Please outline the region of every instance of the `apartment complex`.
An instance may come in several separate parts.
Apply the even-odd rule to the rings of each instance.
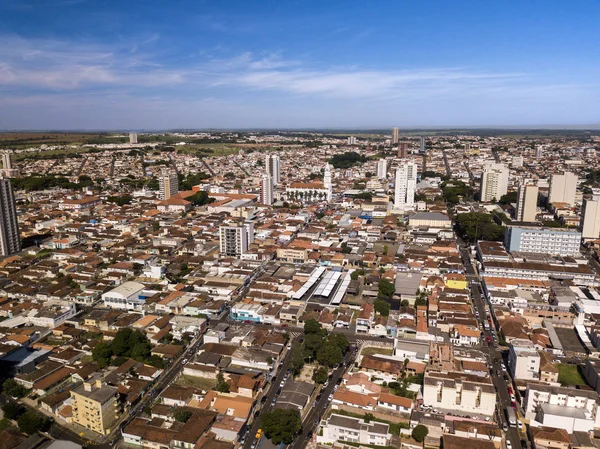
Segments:
[[[269,174],[264,174],[261,180],[260,199],[261,204],[270,205],[273,203],[273,180]]]
[[[378,161],[377,166],[377,177],[380,179],[386,179],[387,177],[387,161],[384,157]]]
[[[514,379],[523,380],[539,380],[540,362],[540,356],[531,340],[527,339],[513,339],[510,344],[510,348],[508,360],[508,367]]]
[[[326,444],[331,444],[340,441],[345,441],[355,443],[383,446],[389,445],[392,436],[389,430],[389,425],[383,423],[345,416],[333,413],[323,425],[323,435],[318,437],[318,442]]]
[[[0,178],[0,255],[5,256],[13,254],[21,250],[21,244],[14,193],[10,180],[6,178]]]
[[[220,252],[222,256],[230,256],[237,257],[247,252],[249,246],[254,240],[254,225],[250,221],[245,223],[236,225],[228,225],[220,226],[219,230],[220,246]]]
[[[600,201],[591,200],[587,199],[584,203],[582,214],[582,239],[598,239],[600,236]]]
[[[577,255],[580,251],[581,233],[575,230],[560,228],[546,228],[534,226],[515,226],[507,225],[505,235],[505,246],[511,252],[515,251],[519,252],[542,253],[553,255]]]
[[[518,189],[516,217],[515,215],[516,221],[523,222],[535,222],[537,211],[538,187],[534,185],[520,185]]]
[[[414,210],[415,204],[414,200],[416,187],[417,169],[417,165],[413,162],[403,162],[397,170],[395,180],[395,197],[394,208],[400,211],[410,210]]]
[[[168,169],[163,169],[159,178],[159,196],[161,200],[166,200],[170,198],[178,193],[178,178],[177,173]]]
[[[265,159],[265,164],[266,172],[272,179],[273,185],[279,185],[281,181],[280,170],[280,159],[279,155],[272,154],[268,154]]]
[[[551,178],[549,194],[549,202],[553,204],[556,203],[566,203],[572,206],[575,204],[576,191],[578,178],[573,172],[566,172],[563,174],[553,174]]]
[[[102,385],[100,380],[90,380],[71,391],[73,422],[102,435],[109,434],[112,425],[116,419],[118,412],[117,398],[118,394],[118,388],[109,386]]]
[[[507,193],[508,184],[509,170],[504,164],[492,163],[485,168],[482,174],[481,181],[481,201],[483,202],[498,201],[501,197]]]

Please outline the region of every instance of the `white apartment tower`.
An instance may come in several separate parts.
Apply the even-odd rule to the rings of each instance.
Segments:
[[[166,200],[178,193],[178,178],[177,173],[168,169],[163,169],[159,178],[159,196],[161,200]]]
[[[271,177],[274,185],[279,185],[281,181],[280,172],[280,156],[273,154],[267,154],[265,162],[265,166],[267,174]]]
[[[600,236],[600,201],[586,200],[582,212],[582,239],[598,239]]]
[[[414,210],[415,204],[414,197],[416,188],[417,168],[416,164],[412,162],[403,162],[396,171],[395,182],[395,195],[394,208],[400,211]]]
[[[7,256],[20,251],[21,249],[21,244],[14,193],[9,179],[0,177],[0,255]]]
[[[273,180],[269,174],[264,174],[261,180],[260,203],[267,205],[271,205],[273,202]]]
[[[426,140],[425,136],[421,136],[420,139],[420,153],[423,154],[426,152]]]
[[[572,206],[575,204],[575,200],[578,176],[571,172],[566,172],[563,174],[553,174],[551,178],[549,194],[549,203],[566,203]]]
[[[324,169],[324,174],[323,183],[324,187],[327,191],[327,201],[331,201],[332,199],[332,184],[331,165],[327,162]]]
[[[220,254],[225,257],[238,257],[247,252],[250,244],[254,241],[254,227],[252,222],[246,222],[242,224],[232,225],[226,225],[220,226]]]
[[[392,137],[391,141],[392,145],[397,145],[399,141],[399,128],[395,127],[393,128],[392,129]]]
[[[387,161],[384,157],[378,161],[377,166],[377,177],[380,179],[386,179],[387,177]]]
[[[6,178],[16,177],[19,173],[19,170],[13,168],[12,161],[11,153],[7,151],[1,153],[2,163],[2,172]]]
[[[129,135],[129,143],[132,144],[137,144],[138,142],[138,138],[137,133],[131,132]]]
[[[497,163],[492,163],[485,168],[481,178],[481,202],[499,201],[501,197],[507,193],[509,170],[505,165]]]
[[[534,222],[536,218],[537,212],[538,186],[532,185],[521,184],[518,189],[516,216],[516,221],[525,222]]]

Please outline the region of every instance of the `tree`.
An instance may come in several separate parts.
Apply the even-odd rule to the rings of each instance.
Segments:
[[[229,385],[225,380],[224,376],[222,372],[217,373],[217,379],[216,390],[222,393],[229,393],[230,389]]]
[[[262,428],[267,438],[270,439],[273,444],[278,445],[282,443],[287,444],[292,443],[296,434],[300,431],[302,422],[299,411],[295,409],[293,410],[290,409],[286,410],[278,410],[264,414],[262,417]]]
[[[324,341],[324,337],[320,334],[306,334],[303,344],[303,350],[305,357],[315,357],[317,352],[323,345]]]
[[[28,435],[32,435],[45,426],[46,420],[43,416],[35,412],[31,411],[27,411],[22,415],[18,418],[17,423],[21,431]]]
[[[18,418],[24,411],[23,406],[22,408],[19,404],[12,402],[8,402],[2,406],[2,410],[4,414],[4,417],[13,420]]]
[[[313,379],[315,383],[322,384],[326,382],[328,378],[328,370],[324,367],[319,367],[319,369],[315,371],[313,375]]]
[[[308,335],[309,334],[320,334],[322,329],[321,325],[319,324],[317,320],[316,320],[312,318],[306,321],[304,325],[304,333]]]
[[[428,434],[428,429],[426,426],[422,425],[417,425],[412,431],[411,435],[417,442],[422,443],[425,439]]]
[[[132,196],[128,194],[123,194],[125,195],[115,196],[110,196],[107,198],[107,202],[112,203],[114,203],[121,207],[132,202]]]
[[[214,202],[216,200],[213,198],[208,196],[208,193],[205,191],[198,191],[193,195],[186,199],[191,202],[193,206],[200,206]]]
[[[93,360],[97,362],[99,368],[103,368],[109,365],[113,354],[111,347],[112,346],[105,342],[100,342],[92,349],[92,356]]]
[[[339,347],[344,355],[347,351],[350,345],[350,343],[345,335],[340,333],[337,333],[333,334],[333,333],[329,335],[328,340],[328,344],[331,344],[336,346]]]
[[[379,281],[378,288],[378,297],[381,298],[392,298],[392,297],[395,292],[395,288],[394,284],[390,281],[386,279],[382,279]]]
[[[374,309],[375,311],[383,316],[389,316],[390,308],[390,304],[386,301],[381,299],[377,299],[374,303]]]
[[[303,355],[302,350],[299,346],[294,346],[292,349],[292,363],[291,361],[292,369],[294,375],[298,375],[301,372],[304,365],[304,359]]]
[[[513,191],[506,194],[502,196],[501,197],[499,201],[500,204],[505,204],[503,205],[514,203],[518,202],[517,201],[518,193],[517,191]]]
[[[353,271],[350,276],[352,280],[357,280],[360,276],[364,276],[366,273],[367,272],[363,269],[360,269]]]
[[[479,212],[469,212],[471,213],[460,214],[457,216],[456,221],[457,230],[465,240],[471,241],[480,240],[490,240],[495,241],[502,240],[504,231],[503,227],[495,223],[491,214]]]
[[[2,388],[3,392],[9,396],[19,398],[24,397],[27,393],[27,389],[23,386],[19,384],[13,379],[7,379],[3,384]]]
[[[327,344],[329,345],[323,345],[317,352],[316,358],[319,364],[331,367],[335,366],[343,361],[343,355],[339,346],[333,345]]]
[[[173,413],[173,415],[176,421],[184,423],[188,421],[192,414],[193,413],[188,410],[178,409]]]

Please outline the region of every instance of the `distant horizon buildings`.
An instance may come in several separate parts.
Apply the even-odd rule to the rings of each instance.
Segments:
[[[420,139],[420,152],[421,154],[425,154],[426,150],[426,138],[425,136],[421,136]]]
[[[565,172],[562,174],[553,174],[551,177],[548,202],[552,204],[555,203],[566,203],[571,206],[575,206],[575,201],[578,178],[573,172]]]
[[[357,138],[354,136],[349,136],[347,139],[347,144],[350,145],[357,145]]]
[[[138,138],[137,133],[133,132],[132,132],[130,133],[129,134],[129,143],[132,144],[137,144],[138,142]]]
[[[398,144],[397,157],[401,159],[404,159],[408,157],[408,142],[399,142]]]
[[[170,198],[178,193],[178,178],[177,173],[169,169],[163,169],[159,178],[159,198],[162,200],[166,200]]]
[[[392,133],[391,144],[394,145],[398,144],[399,140],[399,129],[398,127],[394,127],[393,129],[392,127]]]
[[[405,161],[397,168],[395,178],[395,192],[394,209],[401,211],[414,210],[415,204],[414,198],[415,196],[417,173],[417,165],[413,162],[409,162]]]
[[[521,184],[518,188],[516,213],[515,216],[516,221],[527,222],[531,222],[535,221],[537,213],[538,187],[536,185]]]
[[[12,164],[12,157],[11,153],[7,151],[3,151],[1,154],[2,162],[2,172],[6,178],[10,178],[15,177],[19,175],[19,170],[14,168]]]
[[[493,163],[484,168],[481,178],[481,182],[480,201],[485,202],[498,201],[501,197],[507,193],[508,185],[509,169],[504,164],[498,163]]]
[[[267,154],[265,161],[265,165],[266,173],[272,178],[273,186],[279,185],[281,181],[280,168],[280,159],[279,155],[275,154]]]
[[[21,242],[19,230],[15,198],[10,179],[4,177],[0,177],[0,255],[7,256],[21,251]]]

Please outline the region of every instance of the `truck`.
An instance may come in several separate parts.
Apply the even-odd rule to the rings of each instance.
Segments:
[[[516,415],[514,409],[511,407],[506,407],[505,410],[506,418],[508,422],[511,427],[516,427],[517,423]]]

